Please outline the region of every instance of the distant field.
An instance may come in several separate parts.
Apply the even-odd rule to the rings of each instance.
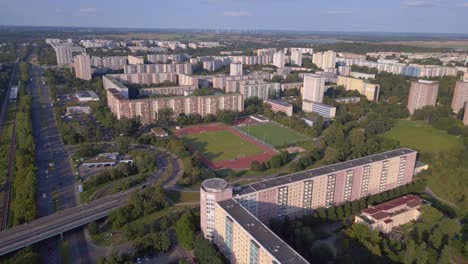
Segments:
[[[240,128],[244,132],[260,140],[261,141],[276,147],[303,141],[312,139],[291,129],[277,125],[273,123],[265,123],[259,124],[245,126]]]
[[[185,135],[182,138],[186,144],[192,147],[211,161],[215,162],[220,161],[229,160],[242,157],[260,154],[264,152],[262,148],[248,142],[239,136],[227,130],[221,130],[217,131],[210,131],[201,133]]]
[[[468,41],[462,40],[451,40],[447,41],[402,41],[386,42],[383,43],[387,44],[395,44],[413,46],[432,48],[463,48],[468,49]]]
[[[399,140],[401,146],[409,147],[422,152],[446,152],[458,149],[461,147],[461,143],[460,139],[443,131],[437,129],[421,121],[399,120],[395,127],[384,135],[385,137]]]

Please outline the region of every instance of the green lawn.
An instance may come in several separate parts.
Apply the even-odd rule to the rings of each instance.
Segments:
[[[221,131],[213,131],[187,135],[183,136],[182,138],[184,142],[192,147],[210,160],[215,162],[237,158],[241,156],[249,156],[263,153],[264,151],[259,147],[246,141],[239,136],[228,131],[223,130]]]
[[[443,131],[437,129],[421,121],[399,120],[395,126],[388,132],[384,136],[388,138],[399,140],[401,146],[412,148],[421,152],[447,152],[461,148],[462,144],[460,139]]]
[[[250,135],[266,143],[276,147],[281,146],[288,145],[294,143],[308,140],[312,139],[291,129],[277,125],[273,123],[266,123],[262,124],[258,124],[241,127],[240,129]]]

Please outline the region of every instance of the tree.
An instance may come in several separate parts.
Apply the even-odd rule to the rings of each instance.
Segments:
[[[98,226],[96,222],[97,221],[93,221],[89,223],[87,227],[88,227],[88,231],[89,231],[91,235],[94,235],[98,233],[99,231]]]
[[[404,263],[407,264],[412,264],[414,261],[416,257],[416,245],[414,240],[409,240],[409,242],[407,245],[407,246],[404,257]]]
[[[218,251],[213,247],[212,243],[206,240],[200,235],[196,237],[195,244],[194,253],[197,258],[199,263],[202,264],[223,264],[224,262],[222,257]]]
[[[188,212],[183,215],[182,216],[180,220],[176,223],[175,228],[176,233],[179,244],[183,247],[190,250],[193,249],[194,245],[195,235],[195,228],[193,216],[191,212]]]
[[[129,150],[130,140],[128,137],[122,136],[120,136],[115,139],[116,149],[120,154],[123,154],[128,153]]]

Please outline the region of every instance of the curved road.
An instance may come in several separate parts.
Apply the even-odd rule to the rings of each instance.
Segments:
[[[129,196],[135,191],[143,189],[147,185],[154,183],[163,175],[167,166],[164,158],[159,156],[157,160],[160,166],[158,170],[145,182],[126,191],[122,192],[96,200],[86,204],[66,209],[58,212],[6,230],[0,233],[0,256],[4,255],[24,247],[63,233],[104,217],[109,215],[113,211],[127,204]],[[167,156],[172,164],[173,168],[172,173],[163,184],[168,187],[183,173],[179,166],[180,162],[177,157],[166,152],[165,156]]]

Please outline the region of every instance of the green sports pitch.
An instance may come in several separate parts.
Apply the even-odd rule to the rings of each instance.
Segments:
[[[261,141],[265,143],[276,147],[294,144],[295,143],[310,140],[311,138],[286,127],[283,127],[273,123],[263,123],[261,124],[257,124],[240,127],[240,131],[241,130],[251,136],[256,138]]]
[[[211,161],[216,162],[260,154],[264,152],[262,148],[245,140],[240,136],[226,130],[220,130],[218,131],[212,131],[200,133],[184,135],[182,138],[185,143],[193,148]]]

